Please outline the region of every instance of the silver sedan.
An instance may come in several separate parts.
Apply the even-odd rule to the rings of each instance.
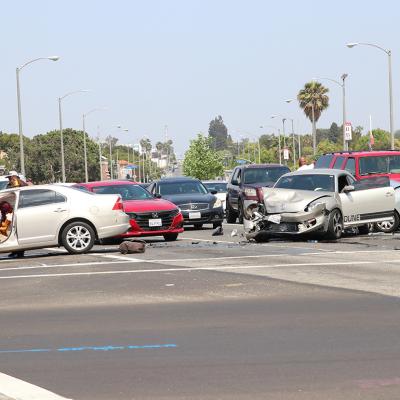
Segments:
[[[5,190],[0,192],[0,210],[1,214],[0,227],[0,252],[19,252],[25,250],[56,246],[63,246],[70,254],[86,253],[92,248],[96,239],[102,239],[116,236],[125,232],[129,229],[129,216],[123,212],[122,201],[118,195],[98,195],[59,185],[38,185]]]
[[[339,239],[345,228],[357,227],[361,233],[368,233],[368,224],[394,220],[395,202],[394,189],[385,181],[382,185],[372,180],[357,181],[348,171],[329,169],[318,169],[316,170],[306,170],[289,173],[282,176],[276,183],[273,188],[262,188],[263,197],[258,203],[250,202],[245,203],[245,219],[244,223],[248,233],[247,237],[259,240],[272,235],[289,235],[293,236],[312,233],[321,233],[326,239]]]

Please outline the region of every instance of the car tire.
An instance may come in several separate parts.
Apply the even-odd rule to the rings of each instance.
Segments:
[[[240,200],[239,199],[238,206],[238,222],[239,224],[243,224],[244,214],[244,212],[243,207],[244,209],[243,202]]]
[[[165,241],[176,241],[178,237],[178,233],[170,233],[162,235],[164,236]]]
[[[389,233],[393,233],[394,232],[399,228],[400,220],[399,214],[395,210],[394,217],[394,221],[387,221],[376,223],[374,225],[375,230],[379,232]]]
[[[84,222],[79,221],[75,221],[67,225],[63,230],[61,236],[61,240],[62,244],[67,251],[71,254],[81,254],[86,253],[91,250],[94,244],[95,240],[95,233],[92,227],[88,224]]]
[[[326,238],[332,240],[336,240],[341,238],[343,231],[343,220],[342,215],[339,209],[333,209],[329,215],[328,228],[326,234]]]
[[[201,223],[196,223],[198,224],[194,224],[194,228],[199,230],[202,229],[203,224]]]
[[[226,217],[227,223],[236,223],[237,215],[236,211],[231,207],[229,201],[227,197],[226,204]]]

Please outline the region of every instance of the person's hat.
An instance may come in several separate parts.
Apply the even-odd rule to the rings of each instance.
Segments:
[[[9,174],[4,177],[9,178],[13,176],[17,176],[17,177],[19,176],[18,172],[11,170],[13,171],[9,171]]]

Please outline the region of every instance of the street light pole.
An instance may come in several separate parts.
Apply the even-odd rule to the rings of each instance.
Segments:
[[[85,112],[82,116],[83,133],[84,149],[84,158],[85,178],[85,182],[87,183],[89,180],[88,172],[87,157],[87,152],[86,137],[85,120],[88,115],[96,111],[106,110],[104,109],[106,108],[95,108],[86,113]]]
[[[27,62],[21,66],[16,68],[16,78],[17,100],[18,122],[19,133],[20,145],[20,161],[21,175],[25,175],[26,171],[25,170],[24,149],[23,136],[22,113],[21,108],[20,80],[20,71],[25,67],[34,62],[41,60],[48,60],[55,61],[59,60],[59,56],[51,56],[49,57],[42,57],[31,60]]]
[[[87,92],[90,90],[85,90],[81,89],[83,90],[78,90],[71,92],[68,93],[63,96],[58,98],[59,112],[60,137],[61,160],[62,182],[64,183],[66,182],[65,163],[64,145],[63,136],[62,114],[62,100],[67,97],[73,94],[85,92]]]
[[[315,157],[316,153],[316,133],[315,118],[314,103],[312,99],[311,103],[312,111],[312,127],[313,145],[313,154]]]
[[[392,65],[391,57],[392,53],[390,49],[386,49],[378,45],[371,43],[359,42],[361,43],[349,43],[345,45],[349,48],[352,48],[358,45],[362,45],[367,46],[374,47],[386,53],[388,57],[388,63],[389,97],[389,107],[390,117],[389,124],[390,122],[391,145],[391,149],[394,150],[394,137],[393,114],[393,100],[392,77]]]

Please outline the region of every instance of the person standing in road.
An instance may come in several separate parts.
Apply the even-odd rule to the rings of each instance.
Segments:
[[[298,170],[314,169],[314,164],[307,164],[305,157],[300,157],[299,160],[299,166]]]
[[[16,171],[10,171],[8,175],[6,176],[9,180],[9,182],[7,186],[7,189],[11,188],[15,188],[19,187],[28,186],[28,184],[21,179]],[[13,258],[19,258],[24,256],[24,251],[14,251],[16,252],[11,252],[8,256],[8,257]]]
[[[8,175],[5,177],[9,179],[9,182],[7,186],[7,189],[12,188],[26,186],[28,186],[28,184],[21,179],[16,171],[10,171]]]

